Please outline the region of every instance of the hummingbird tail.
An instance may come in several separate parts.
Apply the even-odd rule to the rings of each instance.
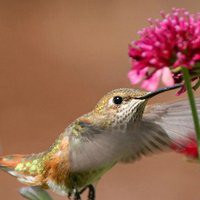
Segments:
[[[0,157],[0,169],[1,169],[6,172],[15,177],[21,182],[24,184],[30,185],[32,186],[41,185],[37,171],[36,162],[35,160],[30,160],[31,156],[25,155],[13,154],[15,155],[11,155],[5,156]]]
[[[6,171],[13,170],[14,170],[16,166],[20,163],[25,156],[24,155],[20,155],[16,154],[17,155],[12,155],[0,157],[0,168]]]

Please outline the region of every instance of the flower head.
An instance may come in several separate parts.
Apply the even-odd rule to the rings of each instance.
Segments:
[[[140,36],[140,39],[132,42],[129,48],[129,55],[132,61],[132,68],[128,74],[128,76],[132,84],[136,84],[142,81],[142,87],[150,91],[156,90],[159,84],[160,80],[167,86],[171,86],[175,83],[179,83],[183,80],[181,72],[180,67],[185,67],[189,69],[193,79],[200,77],[200,17],[200,13],[193,15],[189,14],[189,12],[183,9],[173,9],[170,14],[165,14],[161,12],[162,20],[157,19],[155,20],[149,19],[150,26],[138,32]]]

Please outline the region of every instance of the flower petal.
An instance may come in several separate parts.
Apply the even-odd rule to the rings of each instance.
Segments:
[[[140,86],[143,88],[149,91],[155,91],[158,87],[160,79],[161,73],[162,75],[162,70],[158,70],[148,79],[143,81],[142,85]]]
[[[129,70],[128,77],[132,84],[138,84],[142,79],[142,77],[143,79],[145,75],[147,70],[149,69],[146,68],[141,70],[136,70],[134,69],[130,71]]]
[[[174,80],[171,72],[169,68],[168,67],[164,67],[162,70],[162,78],[161,78],[163,83],[165,84],[163,85],[169,86],[173,86],[174,84]]]

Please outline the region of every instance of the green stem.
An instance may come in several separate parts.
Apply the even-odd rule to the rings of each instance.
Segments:
[[[183,67],[182,66],[183,78],[184,76],[185,85],[186,87],[189,100],[192,113],[194,124],[196,132],[198,148],[198,153],[200,159],[200,126],[198,114],[196,107],[195,100],[192,88],[190,76],[189,71],[187,68]]]

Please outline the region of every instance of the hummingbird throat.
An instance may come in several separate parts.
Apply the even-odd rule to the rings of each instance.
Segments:
[[[131,103],[127,105],[121,106],[118,110],[116,114],[116,118],[114,119],[112,123],[114,127],[117,127],[117,129],[122,129],[127,127],[129,123],[131,123],[138,122],[142,117],[143,112],[146,104],[145,101],[137,100],[132,100],[132,103]]]

